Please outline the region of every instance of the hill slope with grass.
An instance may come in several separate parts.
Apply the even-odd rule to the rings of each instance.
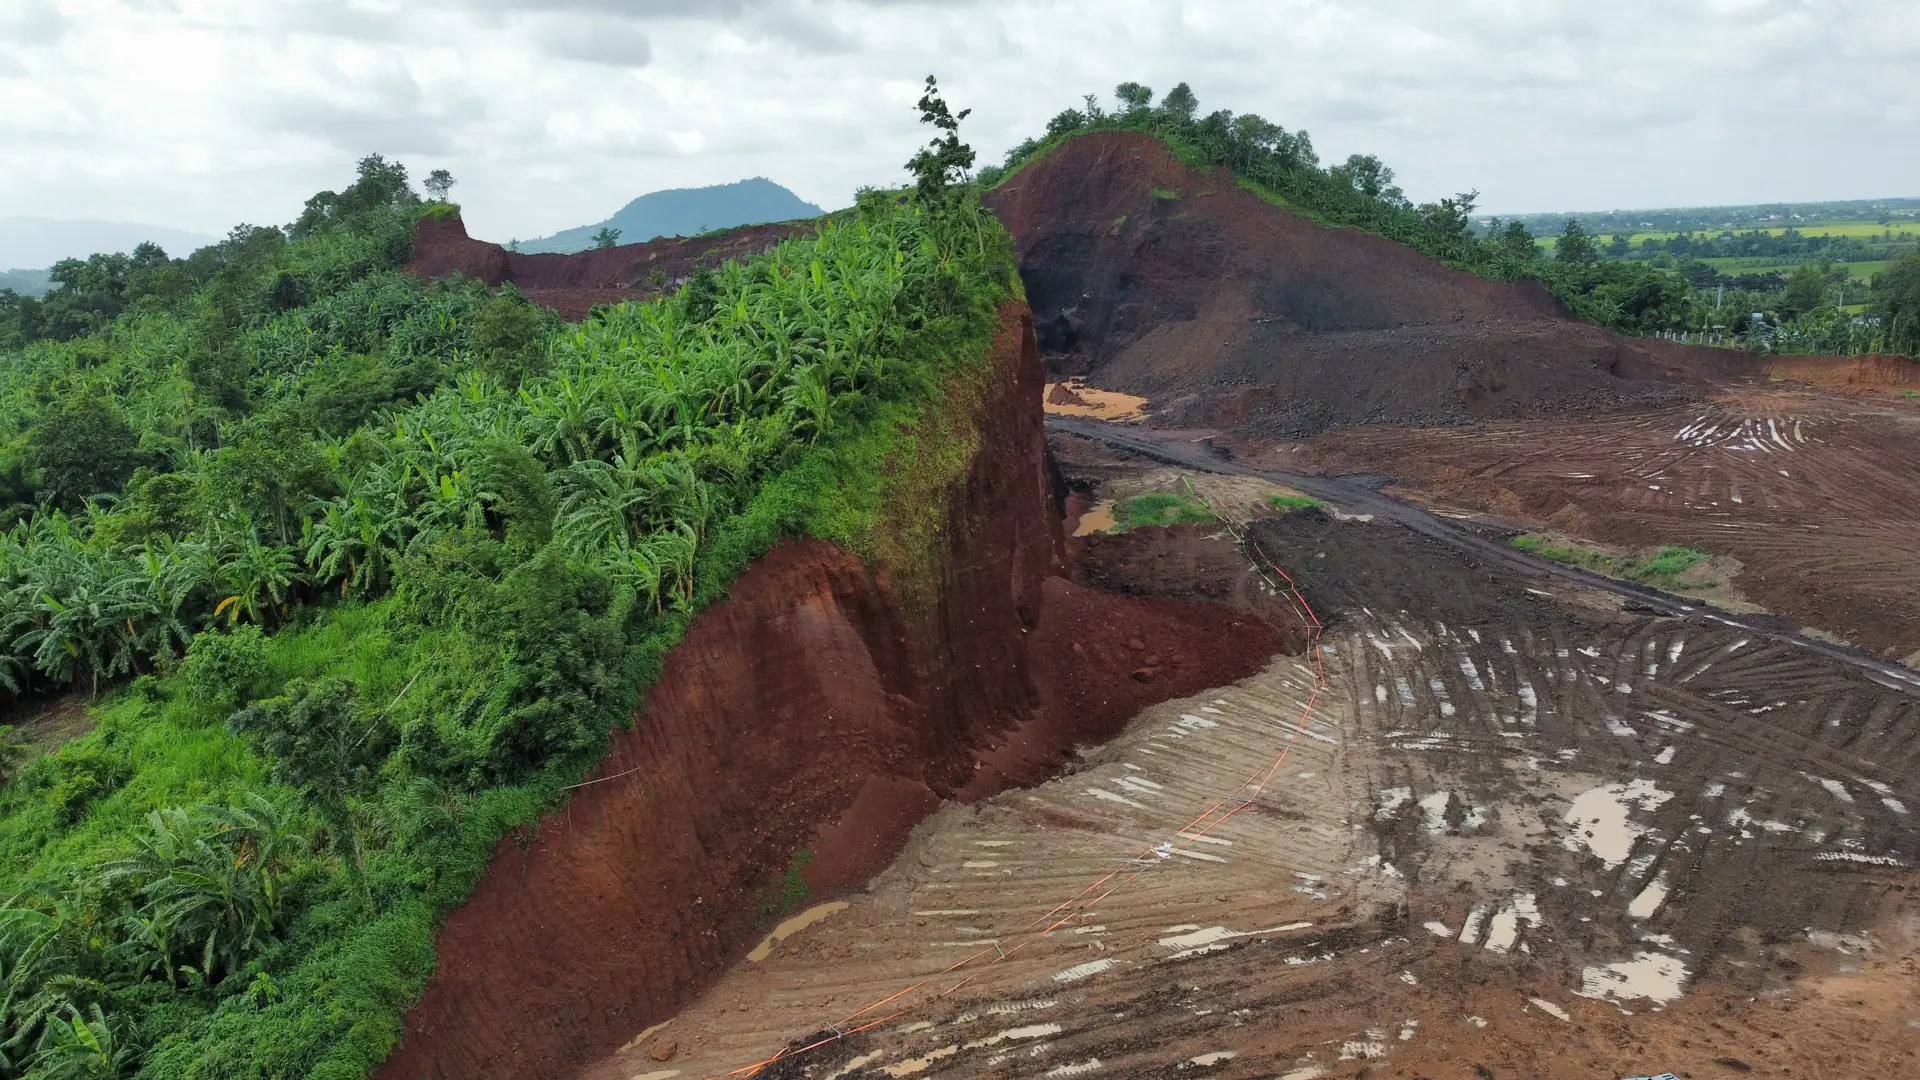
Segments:
[[[91,732],[23,761],[11,754],[0,807],[1,1076],[362,1077],[386,1059],[435,965],[436,927],[465,900],[508,831],[534,823],[599,761],[694,618],[783,537],[812,536],[866,553],[880,536],[937,534],[938,514],[886,530],[885,470],[956,381],[979,366],[1017,288],[1008,241],[969,197],[866,200],[855,215],[699,276],[671,295],[567,325],[513,294],[472,281],[429,285],[405,273],[416,222],[454,212],[420,202],[398,165],[370,157],[348,189],[318,194],[292,230],[241,230],[197,261],[155,259],[89,311],[93,330],[0,353],[7,529],[0,544],[0,673],[11,696],[98,689]],[[908,542],[906,562],[939,577]]]

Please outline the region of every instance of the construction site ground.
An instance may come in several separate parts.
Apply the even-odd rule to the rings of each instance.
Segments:
[[[1793,384],[1724,387],[1705,404],[1581,420],[1504,421],[1449,428],[1362,427],[1335,432],[1308,443],[1245,446],[1247,459],[1317,472],[1388,472],[1399,481],[1392,491],[1437,509],[1468,511],[1520,528],[1546,528],[1628,549],[1663,544],[1688,545],[1738,561],[1734,586],[1753,603],[1880,657],[1920,661],[1920,469],[1920,401],[1896,396],[1846,395]]]
[[[1280,577],[1252,568],[1260,553],[1293,579],[1326,628],[1309,653],[1277,657],[1254,677],[1150,708],[1051,782],[941,809],[919,826],[898,860],[859,893],[811,900],[692,1005],[584,1073],[591,1080],[757,1075],[764,1077],[1313,1077],[1920,1076],[1920,920],[1914,811],[1920,801],[1920,697],[1797,644],[1697,616],[1664,616],[1596,590],[1519,578],[1395,522],[1272,507],[1259,481],[1199,474],[1055,440],[1074,510],[1147,489],[1195,491],[1245,526],[1189,525],[1082,537],[1074,553],[1082,581],[1247,607],[1295,602]],[[1788,432],[1794,466],[1816,454]]]

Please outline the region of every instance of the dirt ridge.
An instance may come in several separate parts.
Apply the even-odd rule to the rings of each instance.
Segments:
[[[1178,161],[1155,138],[1131,133],[1103,133],[1072,139],[989,194],[988,202],[1015,236],[1049,371],[1151,397],[1160,423],[1233,428],[1247,435],[1296,436],[1359,423],[1456,424],[1489,418],[1617,410],[1693,399],[1708,381],[1741,368],[1746,359],[1727,352],[1626,338],[1573,318],[1537,283],[1491,281],[1441,265],[1410,247],[1360,230],[1323,226],[1239,188],[1225,171],[1198,171]]]
[[[458,214],[443,218],[423,217],[415,226],[413,258],[406,271],[428,281],[457,275],[496,287],[510,283],[534,302],[553,309],[569,320],[583,319],[594,305],[647,298],[677,289],[698,266],[711,266],[765,251],[785,238],[811,231],[815,222],[752,225],[700,237],[664,237],[641,243],[567,254],[511,252],[499,245],[470,238]]]

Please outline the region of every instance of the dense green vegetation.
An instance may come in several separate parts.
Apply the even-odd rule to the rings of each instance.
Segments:
[[[1712,588],[1719,583],[1713,580],[1681,580],[1684,575],[1703,566],[1711,557],[1709,553],[1696,548],[1669,545],[1659,547],[1652,556],[1644,558],[1619,555],[1584,546],[1564,546],[1547,537],[1530,534],[1509,538],[1510,546],[1559,562],[1582,567],[1612,576],[1638,581],[1669,590],[1683,588]]]
[[[692,617],[781,536],[808,532],[870,555],[885,539],[898,461],[913,460],[947,388],[979,367],[1001,303],[1018,292],[1009,239],[961,180],[971,157],[931,84],[925,118],[945,132],[916,163],[913,197],[866,192],[855,211],[753,259],[698,274],[672,298],[602,309],[566,327],[513,295],[459,282],[426,287],[402,273],[416,219],[453,208],[420,200],[398,164],[368,157],[349,189],[317,194],[290,228],[237,228],[225,243],[176,261],[156,251],[85,261],[34,314],[33,341],[0,354],[0,424],[11,526],[0,541],[0,669],[14,691],[109,687],[87,734],[16,766],[0,798],[0,1077],[361,1077],[385,1058],[432,967],[434,928],[467,895],[501,836],[536,819],[598,760]]]
[[[1393,171],[1372,155],[1352,155],[1344,162],[1322,168],[1307,131],[1290,131],[1257,115],[1220,110],[1202,115],[1192,89],[1180,83],[1155,106],[1151,89],[1130,81],[1116,88],[1117,108],[1109,112],[1093,94],[1051,119],[1044,137],[1027,139],[1009,151],[1004,164],[982,170],[981,181],[990,187],[1067,138],[1094,131],[1137,131],[1157,136],[1180,158],[1195,167],[1227,166],[1241,185],[1280,205],[1330,225],[1359,227],[1404,242],[1451,266],[1496,279],[1538,281],[1581,317],[1627,333],[1685,335],[1689,340],[1783,352],[1920,352],[1920,322],[1911,313],[1920,307],[1920,248],[1887,244],[1880,255],[1901,260],[1875,278],[1870,311],[1841,310],[1847,271],[1810,261],[1792,276],[1726,274],[1690,252],[1680,259],[1662,247],[1610,251],[1575,220],[1565,221],[1549,256],[1528,227],[1517,220],[1483,226],[1472,217],[1478,194],[1470,191],[1416,206],[1395,183]],[[1676,242],[1734,254],[1762,240],[1736,236],[1722,244],[1693,237]],[[1806,246],[1806,256],[1830,259],[1837,253]],[[1805,238],[1765,240],[1765,244],[1807,244]]]

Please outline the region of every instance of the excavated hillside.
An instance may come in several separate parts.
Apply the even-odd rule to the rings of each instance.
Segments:
[[[565,255],[548,253],[524,254],[469,237],[458,215],[441,218],[423,217],[416,227],[410,273],[428,280],[457,275],[495,287],[510,283],[530,299],[573,321],[584,318],[595,304],[647,298],[676,290],[699,265],[711,266],[766,251],[785,238],[812,228],[810,222],[748,226],[717,234],[683,238],[673,237]]]
[[[1628,339],[1573,318],[1535,282],[1499,283],[1447,268],[1411,248],[1360,230],[1328,227],[1272,205],[1220,172],[1191,169],[1150,136],[1104,132],[1072,139],[1010,177],[987,200],[1018,241],[1021,266],[1049,371],[1151,398],[1157,423],[1237,429],[1243,435],[1289,437],[1363,423],[1430,425],[1673,404],[1699,397],[1702,381],[1733,363],[1719,354]]]
[[[404,1042],[378,1074],[387,1080],[563,1077],[680,1009],[750,947],[794,853],[808,852],[803,877],[817,899],[862,886],[894,856],[915,824],[948,800],[972,801],[1052,775],[1083,744],[1106,739],[1142,708],[1255,673],[1280,652],[1302,652],[1306,634],[1279,611],[1224,607],[1180,597],[1112,595],[1070,580],[1063,567],[1062,513],[1045,462],[1040,366],[1029,311],[1011,304],[991,350],[984,386],[955,386],[921,455],[967,454],[967,472],[948,492],[936,596],[918,601],[895,586],[911,567],[867,563],[823,541],[788,541],[738,579],[727,602],[705,612],[671,653],[632,730],[618,733],[605,763],[540,828],[504,840],[471,899],[450,917],[437,941],[438,972],[406,1022]],[[926,508],[901,504],[900,523]]]

